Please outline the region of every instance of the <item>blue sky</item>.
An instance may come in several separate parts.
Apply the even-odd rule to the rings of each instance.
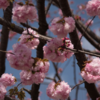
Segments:
[[[75,85],[74,82],[74,76],[73,71],[74,73],[73,64],[73,57],[71,57],[71,58],[67,60],[67,61],[62,64],[63,63],[59,63],[59,66],[58,67],[64,68],[64,66],[66,66],[66,70],[65,68],[64,71],[61,76],[62,80],[67,81],[70,86],[74,86]],[[46,94],[46,89],[50,80],[45,79],[44,82],[45,83],[42,83],[40,87],[40,91],[42,92],[41,97],[40,95],[41,100],[51,100],[53,99],[49,99]],[[20,79],[20,76],[19,75],[20,71],[16,70],[15,69],[10,67],[9,63],[6,59],[6,73],[10,73],[8,74],[12,73],[16,78]],[[78,100],[86,100],[86,90],[83,89],[84,85],[83,84],[79,86],[83,88],[79,90]],[[11,40],[9,40],[8,45],[8,46],[7,50],[11,50],[12,49],[12,45],[18,42],[18,38],[21,36],[18,34]],[[75,3],[71,5],[71,8],[75,10],[74,12],[74,14],[76,10],[78,5],[85,3],[88,0],[76,0],[73,2]],[[49,71],[47,75],[48,76],[53,78],[54,74],[55,74],[55,70],[54,69],[51,62],[50,63],[50,67]],[[89,49],[93,50],[95,48],[93,47],[83,38],[82,40],[83,42],[83,47]],[[75,61],[76,65],[76,68],[77,84],[79,80],[83,80],[82,79],[80,75],[80,71],[78,66],[77,65],[77,61]],[[70,95],[71,99],[72,100],[76,99],[75,98],[75,94],[76,90],[75,92],[76,89],[75,89],[73,90],[72,91]],[[59,10],[56,7],[52,6],[51,5],[50,12],[57,11]],[[36,57],[36,50],[32,50],[32,56],[35,57]],[[35,22],[35,23],[29,25],[33,25],[31,26],[36,27],[38,28],[38,23]],[[52,17],[56,16],[60,16],[59,15],[57,12],[56,14],[52,13]],[[92,27],[90,28],[92,29],[96,29],[97,27],[97,25],[96,25]],[[0,10],[0,17],[4,16],[2,14],[2,10]],[[84,18],[88,17],[86,16],[88,15],[83,15],[79,14]],[[24,87],[29,89],[32,87],[30,86],[26,86]],[[26,98],[30,98],[31,97],[27,94],[26,93]],[[52,33],[51,34],[49,30],[50,35],[49,33],[50,36],[55,36]],[[48,24],[49,23],[51,19],[47,19]],[[99,36],[99,31],[96,30],[96,31]],[[96,18],[95,21],[98,21],[98,18]],[[22,88],[23,87],[22,85],[18,88]],[[8,87],[9,90],[12,87]],[[19,25],[18,23],[15,24]],[[18,80],[17,85],[19,82]],[[1,29],[1,24],[0,27]]]

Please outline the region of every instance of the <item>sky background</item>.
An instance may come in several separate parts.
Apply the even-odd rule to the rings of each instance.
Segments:
[[[62,74],[60,74],[61,78],[71,86],[73,87],[75,85],[74,80],[74,71],[73,64],[74,56],[72,56],[72,57],[62,64],[63,63],[59,63],[57,67],[64,68],[64,70]],[[46,94],[46,89],[48,85],[51,81],[46,79],[45,79],[43,83],[41,84],[40,89],[40,90],[42,93],[40,97],[40,100],[53,100],[49,98]],[[10,66],[8,61],[6,59],[6,73],[12,73],[18,80],[18,82],[14,85],[16,86],[20,81],[20,77],[19,73],[22,71],[19,71],[11,67]],[[50,26],[50,23],[51,19],[57,16],[60,16],[58,12],[58,8],[54,7],[56,6],[51,6],[49,11],[51,14],[51,18],[47,18],[47,21]],[[78,96],[78,100],[86,100],[86,93],[87,93],[84,87],[84,84],[83,84],[78,87],[80,87]],[[78,7],[78,5],[83,4],[89,0],[75,0],[73,5],[72,3],[71,5],[71,9],[74,9],[74,14],[76,14],[76,11]],[[11,40],[9,40],[7,50],[12,50],[12,45],[16,43],[18,43],[18,38],[21,36],[18,34]],[[86,39],[82,38],[82,44],[83,48],[85,48],[89,50],[94,50],[95,48],[88,43]],[[50,62],[50,66],[49,71],[47,74],[47,76],[53,78],[55,74],[55,71],[53,67],[52,62]],[[80,75],[80,71],[78,65],[77,67],[77,62],[75,59],[76,71],[76,79],[78,84],[79,80],[83,80],[82,79]],[[99,24],[96,24],[90,27],[93,31],[95,29],[97,35],[100,35],[100,34],[99,30],[98,32]],[[75,100],[75,96],[76,90],[75,88],[70,94],[71,100]],[[81,17],[86,19],[91,18],[85,14],[79,13],[78,13]],[[34,27],[38,28],[38,24],[37,22],[33,22],[35,23],[29,24],[33,27]],[[32,50],[32,57],[36,57],[36,50]],[[31,89],[31,86],[24,86],[20,85],[19,88],[19,89],[23,87],[28,88],[26,89]],[[48,35],[53,37],[57,37],[55,36],[54,36],[48,29]],[[98,22],[99,20],[99,19],[97,16],[96,19],[95,18],[94,23]],[[0,12],[0,17],[3,17],[3,13],[1,9]],[[29,96],[26,92],[26,98],[30,98],[30,94]],[[7,90],[8,90],[13,87],[8,87]],[[19,24],[13,21],[11,21],[17,24],[18,26]],[[52,13],[55,11],[56,11],[56,13]],[[1,28],[2,28],[1,24],[0,27]],[[71,0],[69,0],[70,3]],[[46,4],[47,6],[47,1]],[[20,26],[22,27],[21,24]]]

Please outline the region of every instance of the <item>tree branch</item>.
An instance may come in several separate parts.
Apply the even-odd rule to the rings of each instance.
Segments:
[[[85,37],[93,46],[99,50],[100,50],[100,46],[99,43],[95,42],[91,36],[84,30],[82,26],[81,26],[76,22],[77,27],[78,29]]]
[[[89,94],[92,99],[92,100],[96,100],[96,98],[100,96],[97,90],[96,89],[95,85],[93,84],[87,84],[85,81],[85,87],[87,90]],[[63,0],[63,3],[62,0],[59,0],[59,5],[60,3],[61,9],[62,11],[64,16],[72,16],[72,15],[68,2],[68,0]],[[78,50],[78,49],[82,50],[81,44],[79,43],[78,47],[77,44],[79,41],[79,40],[76,30],[75,30],[71,33],[69,33],[71,40],[74,45],[74,48]],[[78,53],[79,54],[75,54],[76,58],[78,62],[78,64],[80,68],[80,70],[84,67],[82,66],[84,61],[86,61],[87,60],[84,54]]]
[[[48,25],[46,21],[45,8],[45,0],[37,0],[37,5],[39,20],[39,29],[38,30],[41,35],[45,35],[46,32],[48,28]],[[39,85],[35,84],[33,84],[31,90],[31,96],[32,100],[38,100],[39,90],[38,92],[40,85],[39,83]],[[37,57],[42,58],[43,58],[43,46],[46,44],[44,43],[40,40],[40,42],[37,48]]]
[[[80,32],[82,33],[83,32],[79,29],[81,28],[78,28],[80,26],[86,31],[89,36],[90,34],[90,38],[91,36],[96,42],[100,43],[100,37],[98,36],[92,31],[88,28],[86,28],[86,27],[81,21],[77,20],[76,19],[76,24],[77,22],[76,26]]]
[[[9,33],[8,27],[4,26],[3,26],[1,34],[1,39],[0,50],[6,51],[8,43],[8,39]],[[5,71],[5,59],[6,53],[0,52],[0,77]],[[4,12],[4,19],[7,21],[11,22],[11,16],[12,18],[11,14],[9,14],[7,10],[10,9],[12,10],[13,5],[11,2],[10,5]]]

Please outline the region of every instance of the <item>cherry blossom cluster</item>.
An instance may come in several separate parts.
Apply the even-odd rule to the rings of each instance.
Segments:
[[[95,58],[90,62],[86,63],[86,65],[81,72],[81,75],[85,80],[86,81],[89,83],[95,83],[95,82],[100,80],[100,59],[99,58]]]
[[[12,74],[5,73],[1,76],[0,81],[0,100],[3,100],[5,96],[6,92],[7,94],[6,88],[9,86],[11,86],[15,84],[16,80],[17,79],[13,76],[12,75]]]
[[[61,17],[57,17],[53,19],[50,27],[49,28],[52,33],[53,31],[53,34],[57,35],[58,38],[61,38],[66,37],[67,34],[71,32],[73,32],[73,31],[75,28],[75,22],[73,18],[71,17],[65,17],[61,19],[59,18]]]
[[[5,10],[9,5],[10,4],[10,0],[0,0],[0,10],[1,8]]]
[[[21,44],[25,44],[28,48],[33,49],[37,48],[37,47],[39,43],[39,40],[40,39],[36,38],[40,36],[35,32],[37,31],[34,31],[30,28],[28,28],[28,30],[23,31],[22,35],[20,36],[19,41]]]
[[[22,70],[22,72],[20,74],[21,81],[23,85],[30,85],[34,83],[37,84],[42,83],[45,77],[45,74],[48,72],[50,64],[49,63],[46,59],[44,59],[34,58],[35,61],[34,61],[33,65],[32,70],[28,71]]]
[[[17,22],[20,23],[20,22],[24,23],[28,21],[29,20],[32,22],[37,19],[37,13],[36,9],[32,3],[26,4],[25,5],[21,3],[17,3],[13,8],[12,12],[13,14],[12,19]]]
[[[43,47],[44,54],[44,58],[45,58],[52,61],[53,62],[63,62],[67,60],[67,58],[69,58],[73,55],[73,51],[72,53],[71,51],[66,49],[66,47],[71,48],[69,49],[73,49],[73,45],[69,39],[70,38],[64,38],[62,39],[58,38],[55,38],[51,39],[48,43],[47,41],[47,45]]]
[[[17,44],[19,43],[13,45],[13,51],[10,52],[12,53],[7,53],[7,59],[9,62],[11,67],[12,67],[18,70],[28,70],[32,68],[32,64],[34,63],[34,60],[31,56],[31,51],[27,46],[23,44]]]
[[[96,15],[100,17],[100,0],[91,0],[90,2],[89,0],[86,6],[86,10],[88,15],[92,16],[96,16]]]
[[[71,89],[69,85],[63,81],[62,82],[54,83],[56,82],[51,82],[48,86],[46,92],[49,97],[56,100],[64,100],[68,98],[69,96],[70,91],[71,93]]]

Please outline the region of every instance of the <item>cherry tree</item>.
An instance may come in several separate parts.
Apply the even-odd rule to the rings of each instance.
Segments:
[[[91,30],[90,26],[94,25],[94,20],[96,17],[100,17],[100,0],[91,0],[84,4],[78,6],[78,9],[75,14],[71,6],[74,2],[68,2],[68,0],[0,0],[0,8],[3,12],[3,18],[0,17],[0,24],[2,25],[0,43],[0,100],[25,100],[25,92],[31,96],[28,100],[40,100],[39,96],[40,92],[39,93],[40,85],[44,82],[44,78],[52,81],[47,85],[46,94],[50,98],[56,100],[71,100],[70,93],[76,88],[75,100],[78,100],[78,92],[80,84],[84,84],[88,94],[87,100],[93,99],[91,100],[100,100],[100,85],[98,82],[98,89],[96,86],[97,81],[100,81],[100,44],[99,46],[100,41],[100,37],[92,30]],[[69,58],[73,57],[74,74],[74,78],[75,86],[70,86],[67,81],[62,80],[61,75],[65,68],[58,68],[59,63],[65,63]],[[21,71],[19,74],[20,76],[20,82],[18,83],[18,79],[10,73],[5,73],[6,67],[6,58],[9,63],[10,67]],[[16,34],[20,34],[17,40],[17,42],[12,45],[12,49],[8,51],[7,50],[8,43],[9,39],[13,39]],[[87,46],[85,50],[83,46],[81,46],[85,43],[81,41],[83,37],[87,39],[90,44],[97,50],[88,50]],[[77,59],[77,64],[80,70],[80,76],[84,79],[77,83],[76,80],[76,75],[75,77],[76,71],[76,61]],[[47,76],[48,71],[51,66],[50,61],[51,61],[55,70],[55,76],[52,78]],[[59,13],[59,16],[54,17],[50,17],[51,15],[49,11],[53,4],[57,8],[57,12],[53,12],[55,16],[55,14]],[[78,13],[88,14],[91,18],[89,18],[85,21]],[[32,51],[36,48],[36,57],[32,56]],[[39,26],[38,28],[31,26],[36,22]],[[28,85],[32,86],[30,90],[24,87]],[[19,89],[20,84],[21,85],[25,86]],[[50,23],[47,22],[48,18],[50,18]],[[49,32],[53,34],[50,37]],[[7,87],[11,87],[8,91]],[[69,65],[67,65],[67,63],[65,67]]]

